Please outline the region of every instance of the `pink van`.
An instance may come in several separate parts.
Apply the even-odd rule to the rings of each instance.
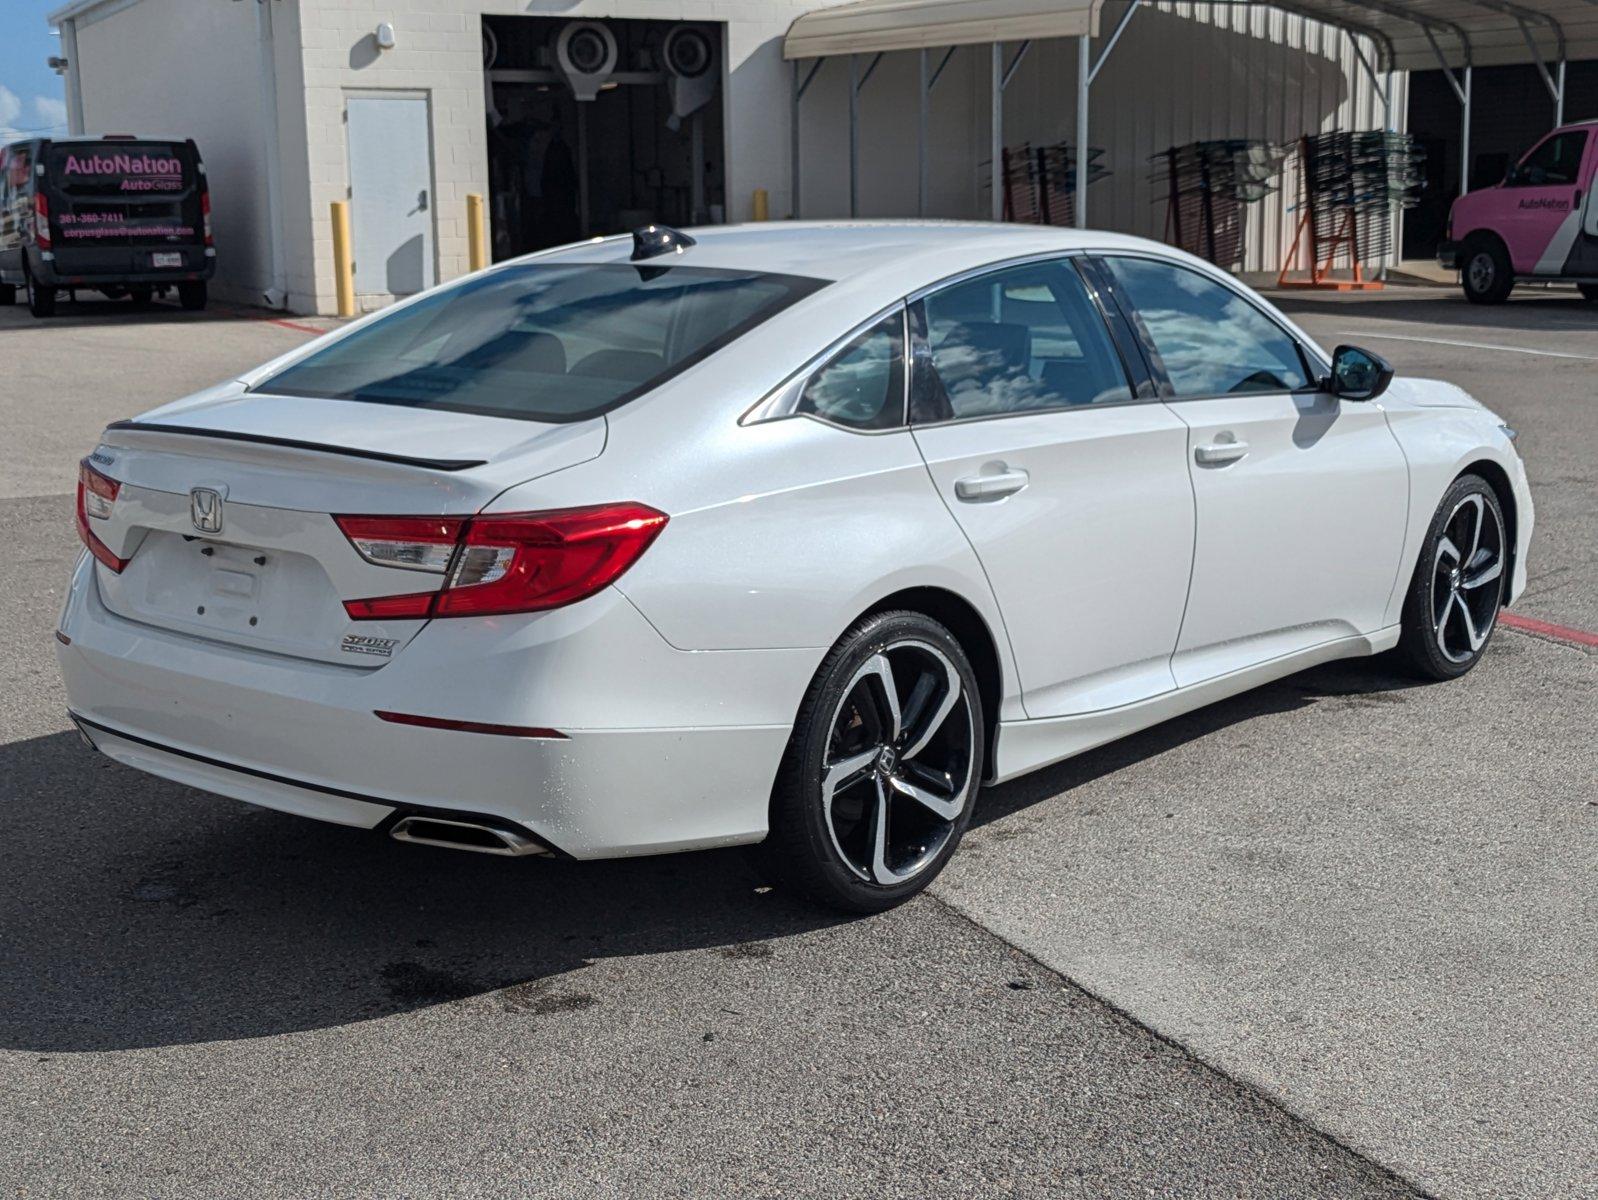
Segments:
[[[1453,202],[1446,239],[1438,249],[1438,261],[1445,267],[1460,269],[1464,293],[1473,302],[1487,304],[1503,303],[1516,282],[1549,281],[1575,282],[1584,298],[1598,302],[1598,202],[1591,198],[1594,171],[1598,157],[1598,122],[1590,121],[1556,128],[1526,154],[1499,185],[1467,193]]]

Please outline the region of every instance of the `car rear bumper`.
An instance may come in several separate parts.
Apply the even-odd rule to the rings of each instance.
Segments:
[[[369,670],[269,655],[163,631],[118,617],[100,602],[92,560],[79,564],[63,616],[58,656],[72,714],[98,749],[123,764],[204,790],[275,809],[346,825],[374,829],[404,813],[454,813],[510,822],[558,852],[582,859],[673,851],[757,841],[765,835],[769,796],[799,697],[814,665],[806,651],[690,654],[671,649],[618,592],[610,591],[563,612],[558,636],[530,642],[482,620],[434,621],[392,663]],[[520,737],[394,724],[377,718],[376,709],[560,731],[563,737]],[[608,707],[619,718],[608,726],[593,719]]]

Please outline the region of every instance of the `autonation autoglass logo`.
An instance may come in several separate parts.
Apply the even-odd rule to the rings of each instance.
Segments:
[[[183,166],[177,157],[143,153],[127,153],[78,155],[69,153],[62,168],[65,176],[117,180],[122,191],[153,191],[177,189],[182,186]]]

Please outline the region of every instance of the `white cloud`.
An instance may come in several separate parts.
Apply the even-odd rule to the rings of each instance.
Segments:
[[[26,137],[59,136],[67,132],[67,115],[64,100],[44,95],[35,95],[27,105],[11,88],[0,83],[0,144]]]
[[[0,127],[10,127],[21,113],[23,104],[16,94],[0,83]]]
[[[40,125],[49,127],[52,133],[60,133],[65,131],[67,124],[67,109],[64,100],[42,95],[34,97],[34,109]]]

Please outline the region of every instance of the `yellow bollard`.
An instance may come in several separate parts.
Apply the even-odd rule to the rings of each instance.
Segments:
[[[767,189],[758,188],[753,191],[752,219],[757,222],[764,222],[769,220],[769,198]]]
[[[331,205],[337,312],[338,317],[348,318],[355,316],[355,299],[348,202],[334,201]]]
[[[466,196],[469,270],[473,272],[485,269],[488,265],[486,216],[484,199],[481,194],[472,193]]]

